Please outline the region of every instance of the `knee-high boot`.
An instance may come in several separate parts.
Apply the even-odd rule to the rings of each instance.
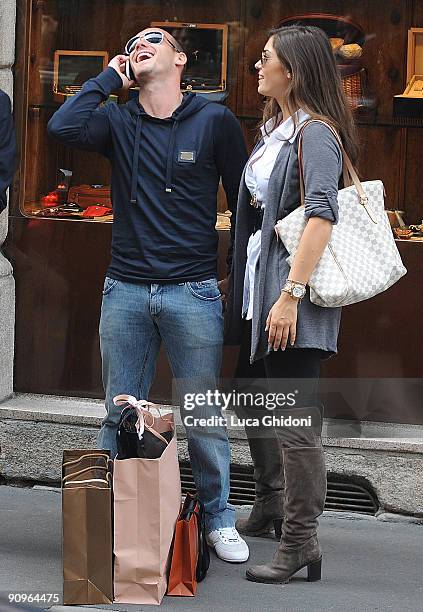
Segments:
[[[236,521],[236,528],[241,534],[251,536],[261,536],[269,533],[273,525],[277,539],[281,538],[281,531],[283,511],[284,485],[284,476],[282,456],[276,434],[268,428],[261,428],[263,437],[258,437],[258,428],[245,427],[254,468],[255,492],[256,496],[252,510],[248,518],[241,518]]]
[[[284,466],[285,483],[284,520],[282,527],[282,536],[271,564],[251,566],[247,571],[247,578],[253,581],[265,583],[286,583],[300,569],[307,566],[308,576],[309,581],[321,580],[321,570],[322,554],[317,536],[318,517],[323,511],[326,493],[326,473],[323,449],[320,442],[315,446],[296,446],[282,449]]]

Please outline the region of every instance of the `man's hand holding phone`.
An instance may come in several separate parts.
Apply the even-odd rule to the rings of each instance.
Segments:
[[[125,73],[126,64],[129,60],[128,56],[123,54],[119,54],[113,58],[109,63],[108,66],[114,69],[120,76],[122,80],[123,85],[122,86],[123,89],[128,89],[136,85],[135,81],[129,80]]]

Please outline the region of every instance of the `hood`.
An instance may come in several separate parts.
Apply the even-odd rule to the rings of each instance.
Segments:
[[[184,119],[194,114],[211,102],[203,97],[202,97],[190,92],[183,95],[183,99],[181,104],[169,118],[163,119],[153,117],[147,114],[137,98],[132,98],[126,105],[132,115],[145,119],[158,122],[179,121]]]
[[[167,153],[166,166],[166,182],[165,189],[167,193],[172,193],[172,162],[174,153],[175,137],[179,122],[196,113],[211,102],[192,93],[188,93],[183,95],[183,100],[181,104],[169,118],[163,119],[153,117],[147,114],[137,98],[130,100],[126,105],[129,111],[136,119],[136,126],[132,165],[131,188],[131,196],[130,200],[132,204],[136,204],[137,192],[137,177],[142,125],[143,121],[162,122],[171,122],[172,126]]]

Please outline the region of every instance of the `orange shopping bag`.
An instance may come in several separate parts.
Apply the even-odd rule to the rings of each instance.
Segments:
[[[209,550],[205,538],[205,518],[203,505],[196,497],[187,493],[176,524],[169,577],[167,595],[176,596],[195,596],[197,588],[197,583],[204,579],[209,566],[210,558]]]

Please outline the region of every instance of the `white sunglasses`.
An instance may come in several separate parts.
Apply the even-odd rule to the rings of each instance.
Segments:
[[[143,38],[149,43],[155,45],[159,45],[165,40],[178,52],[183,52],[178,48],[165,36],[164,32],[158,31],[151,31],[144,34],[134,36],[126,43],[125,50],[125,54],[129,55],[135,48],[137,41]]]

